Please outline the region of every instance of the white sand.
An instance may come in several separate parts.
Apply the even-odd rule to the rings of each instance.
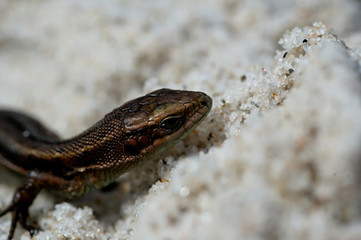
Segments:
[[[361,235],[361,70],[361,1],[331,1],[208,1],[97,1],[93,0],[73,1],[17,1],[5,0],[0,2],[0,106],[20,109],[36,116],[62,136],[67,137],[77,134],[98,120],[106,113],[130,99],[162,87],[205,91],[215,100],[213,110],[203,124],[186,139],[165,154],[163,160],[150,162],[120,178],[118,188],[106,193],[97,191],[76,200],[67,201],[45,192],[39,195],[30,211],[44,229],[33,239],[208,239],[286,240],[327,239],[358,240]],[[6,206],[20,180],[1,167],[0,188],[0,209]],[[10,214],[0,219],[0,239],[6,239],[10,221]],[[15,239],[29,239],[28,233],[18,226]]]

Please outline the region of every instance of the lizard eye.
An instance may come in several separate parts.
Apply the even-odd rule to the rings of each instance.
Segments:
[[[163,121],[160,125],[161,128],[165,130],[171,130],[175,131],[179,129],[182,125],[183,123],[183,119],[182,117],[172,116],[173,117],[169,117],[164,120]]]

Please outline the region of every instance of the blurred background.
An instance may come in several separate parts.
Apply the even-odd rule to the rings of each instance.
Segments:
[[[15,108],[35,114],[48,125],[52,125],[62,136],[69,136],[92,123],[104,114],[124,101],[160,86],[167,87],[202,89],[207,92],[208,87],[204,82],[216,78],[220,81],[228,81],[232,76],[225,75],[226,68],[234,68],[241,74],[255,66],[269,64],[279,46],[277,42],[285,30],[310,25],[315,21],[321,21],[348,41],[349,46],[360,44],[361,27],[360,0],[321,0],[317,1],[261,0],[248,1],[236,0],[175,1],[163,0],[154,1],[118,0],[98,1],[94,0],[44,1],[40,0],[22,1],[1,0],[0,8],[0,106]]]

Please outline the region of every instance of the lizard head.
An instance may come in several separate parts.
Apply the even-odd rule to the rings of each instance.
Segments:
[[[176,143],[187,135],[202,122],[209,112],[212,106],[212,99],[204,93],[200,92],[165,89],[160,89],[144,96],[128,102],[121,107],[123,119],[124,137],[124,151],[132,158],[140,163],[156,156]]]

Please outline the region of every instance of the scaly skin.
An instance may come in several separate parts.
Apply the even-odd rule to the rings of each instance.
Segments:
[[[0,163],[17,172],[27,176],[26,180],[16,191],[10,205],[0,213],[0,217],[12,211],[12,222],[8,239],[12,239],[18,221],[32,236],[36,228],[29,220],[28,209],[37,195],[43,188],[70,197],[80,196],[92,190],[106,186],[128,170],[148,160],[157,158],[159,154],[173,145],[188,134],[206,117],[212,106],[212,101],[210,97],[201,92],[184,91],[165,89],[160,89],[142,97],[130,101],[115,109],[92,127],[75,137],[67,140],[61,140],[37,121],[26,115],[12,111],[0,110]]]

